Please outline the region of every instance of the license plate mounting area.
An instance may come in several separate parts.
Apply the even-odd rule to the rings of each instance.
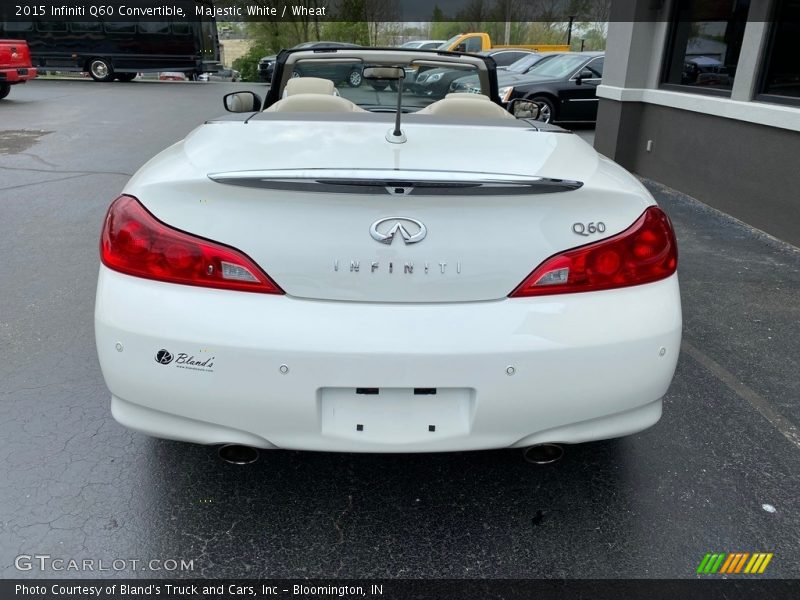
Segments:
[[[468,435],[470,431],[474,409],[475,390],[468,388],[440,388],[422,387],[410,388],[380,387],[336,388],[330,387],[319,389],[321,429],[322,435],[350,439],[359,439],[369,443],[409,444]]]

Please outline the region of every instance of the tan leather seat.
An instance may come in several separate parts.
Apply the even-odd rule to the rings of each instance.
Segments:
[[[302,93],[289,96],[280,100],[268,108],[263,112],[296,112],[300,113],[307,112],[336,113],[361,112],[367,112],[349,100],[338,96],[334,96],[317,93]]]
[[[514,118],[514,116],[482,94],[460,93],[449,93],[443,98],[416,112],[416,114],[427,114],[443,116],[495,118]]]
[[[338,95],[338,91],[332,81],[323,78],[309,77],[295,77],[287,81],[282,97],[284,98],[299,94],[309,94],[311,93],[329,95]]]

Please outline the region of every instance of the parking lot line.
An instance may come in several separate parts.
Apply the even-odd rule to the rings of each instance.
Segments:
[[[684,338],[681,348],[697,362],[712,374],[730,390],[739,397],[746,401],[776,428],[782,435],[800,450],[800,432],[796,426],[773,407],[769,401],[739,380],[736,376]]]

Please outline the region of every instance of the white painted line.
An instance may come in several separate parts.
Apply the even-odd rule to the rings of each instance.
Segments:
[[[681,348],[697,362],[711,373],[735,394],[747,402],[775,427],[782,435],[800,450],[800,430],[792,422],[777,411],[768,400],[740,381],[736,376],[692,344],[684,339]]]

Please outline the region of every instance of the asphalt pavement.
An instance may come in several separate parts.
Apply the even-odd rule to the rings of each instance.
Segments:
[[[629,438],[569,447],[562,461],[542,468],[524,462],[519,451],[421,455],[357,455],[276,451],[243,468],[219,461],[214,448],[152,439],[115,424],[93,344],[93,305],[98,263],[98,236],[105,210],[131,175],[152,156],[222,110],[222,93],[259,86],[237,84],[97,83],[82,81],[36,81],[13,89],[0,112],[0,577],[86,577],[87,572],[18,571],[16,556],[45,554],[66,559],[191,560],[193,569],[168,575],[252,577],[691,577],[706,552],[774,552],[765,577],[800,577],[800,363],[800,252],[696,201],[652,182],[645,182],[675,223],[679,244],[685,342],[661,422],[649,430]],[[165,571],[141,571],[141,564],[110,575],[161,576]]]

